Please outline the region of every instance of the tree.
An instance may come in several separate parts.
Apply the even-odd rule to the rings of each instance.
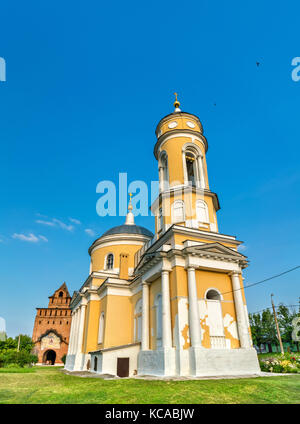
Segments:
[[[18,340],[20,335],[20,350],[20,351],[24,351],[23,350],[29,353],[33,350],[34,346],[34,342],[32,340],[30,336],[21,334],[18,336],[16,336],[15,339],[16,344],[18,345]]]
[[[277,311],[279,327],[281,332],[282,340],[287,343],[294,343],[294,340],[292,338],[292,334],[294,327],[292,322],[295,317],[299,316],[300,315],[293,310],[292,311],[287,307],[283,304],[280,304]],[[299,342],[295,342],[297,347],[298,352],[299,350]]]
[[[249,320],[251,331],[252,338],[253,342],[254,345],[258,346],[258,347],[261,353],[261,344],[265,341],[264,337],[261,314],[257,313],[255,314],[249,314]]]
[[[278,341],[274,316],[272,312],[268,309],[267,309],[262,312],[262,329],[263,333],[264,343],[267,343],[269,348],[269,352],[272,352],[272,343],[278,345]]]

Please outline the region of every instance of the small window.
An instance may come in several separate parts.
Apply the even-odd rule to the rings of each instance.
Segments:
[[[59,293],[59,297],[63,297],[63,292],[61,290]]]
[[[114,263],[114,258],[113,254],[110,253],[110,255],[109,253],[106,259],[106,269],[113,269]]]

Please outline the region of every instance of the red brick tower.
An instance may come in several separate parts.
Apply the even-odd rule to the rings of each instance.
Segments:
[[[37,312],[35,320],[32,338],[35,344],[35,352],[38,356],[38,363],[42,364],[63,364],[61,359],[65,353],[67,355],[71,322],[71,310],[69,306],[71,298],[65,283],[63,283],[60,288],[56,290],[52,296],[49,296],[49,301],[48,308],[36,308]]]

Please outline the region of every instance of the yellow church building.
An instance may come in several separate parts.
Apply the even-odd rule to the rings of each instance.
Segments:
[[[242,271],[247,265],[247,258],[237,251],[241,243],[235,236],[218,233],[217,212],[220,208],[217,194],[210,190],[206,159],[208,146],[199,117],[182,111],[176,95],[175,111],[161,119],[157,126],[154,154],[158,162],[159,178],[159,194],[151,208],[155,218],[155,235],[145,228],[135,224],[130,201],[125,224],[109,229],[88,248],[91,259],[89,276],[78,292],[74,293],[70,306],[72,310],[72,321],[68,353],[65,368],[70,371],[89,370],[96,373],[117,375],[121,377],[137,375],[178,376],[251,375],[260,371],[256,352],[252,345],[246,302],[243,285]]]

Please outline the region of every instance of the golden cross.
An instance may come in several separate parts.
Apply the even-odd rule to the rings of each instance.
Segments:
[[[174,94],[176,99],[176,102],[178,102],[177,96],[179,95],[175,92]]]
[[[129,193],[130,199],[131,202],[132,193]]]

